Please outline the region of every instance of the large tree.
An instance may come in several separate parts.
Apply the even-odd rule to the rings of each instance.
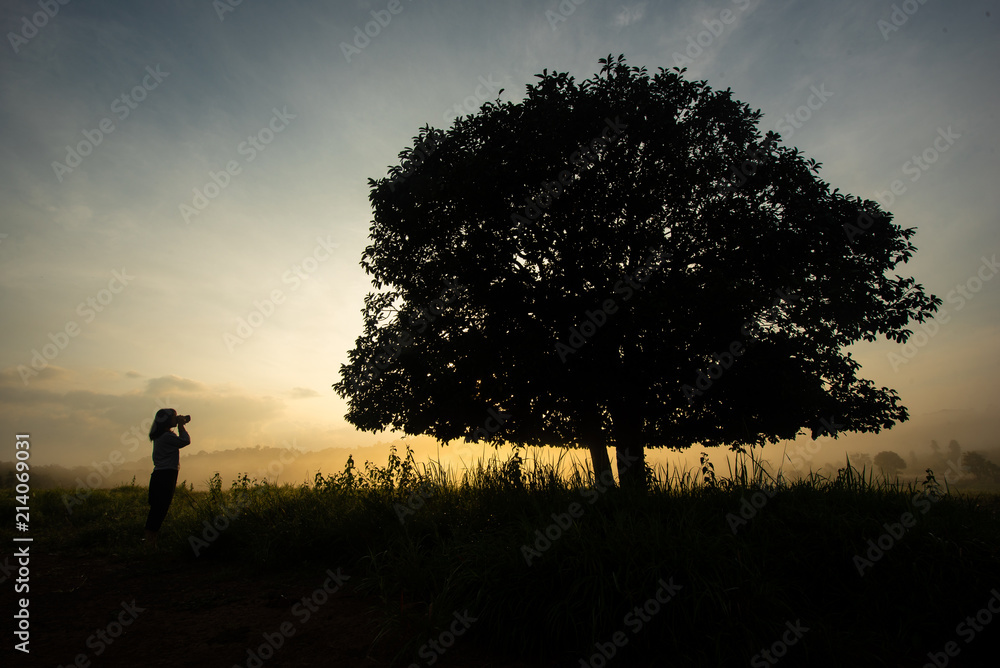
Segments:
[[[973,475],[977,482],[1000,482],[1000,467],[978,452],[972,451],[967,451],[963,454],[962,465],[962,469],[967,470]]]
[[[361,263],[377,290],[365,299],[364,330],[333,388],[349,401],[348,421],[363,430],[395,429],[439,439],[590,448],[596,473],[611,468],[606,447],[615,446],[621,481],[643,482],[645,447],[729,446],[736,449],[795,437],[803,428],[836,436],[838,431],[875,432],[908,418],[896,392],[857,376],[859,365],[844,348],[881,335],[905,343],[908,322],[928,319],[942,302],[910,279],[889,273],[913,254],[913,229],[903,229],[875,202],[841,194],[817,177],[820,165],[758,130],[761,113],[700,81],[686,81],[683,69],[661,69],[654,75],[608,56],[597,76],[579,83],[565,73],[543,72],[520,103],[492,101],[446,130],[424,126],[385,178],[370,180],[373,221]]]
[[[904,459],[896,453],[892,451],[882,451],[874,456],[874,463],[886,476],[891,477],[895,476],[902,470],[906,469],[906,463]]]

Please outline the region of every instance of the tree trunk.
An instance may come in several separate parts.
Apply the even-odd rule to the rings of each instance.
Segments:
[[[622,488],[630,487],[641,489],[646,489],[646,477],[644,453],[644,445],[636,439],[631,442],[616,446],[616,453],[619,482]]]
[[[620,486],[646,490],[646,476],[644,452],[644,441],[642,437],[642,416],[626,404],[618,408],[612,415],[615,426],[616,455]]]
[[[588,445],[591,454],[594,473],[596,479],[611,477],[611,464],[607,449],[602,438],[596,441],[591,441]]]
[[[581,434],[583,443],[588,447],[591,455],[595,478],[611,478],[611,465],[604,434],[601,428],[599,413],[596,407],[581,419]]]

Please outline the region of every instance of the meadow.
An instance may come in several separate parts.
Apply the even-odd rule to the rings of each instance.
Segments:
[[[532,665],[579,666],[857,665],[862,666],[982,665],[997,648],[1000,626],[987,607],[1000,602],[1000,526],[1000,495],[952,491],[929,471],[922,482],[902,484],[847,465],[832,476],[811,475],[795,482],[772,476],[750,456],[740,457],[735,468],[718,475],[706,455],[696,471],[651,471],[648,490],[622,489],[583,470],[564,471],[561,462],[542,462],[526,454],[484,461],[460,473],[414,462],[412,454],[392,451],[385,466],[348,461],[342,472],[316,476],[312,484],[276,485],[243,476],[226,484],[216,475],[205,492],[179,487],[161,535],[159,552],[152,556],[139,541],[147,510],[145,486],[132,484],[93,492],[83,503],[66,508],[66,490],[42,490],[31,495],[31,515],[36,544],[51,553],[113,559],[138,566],[154,558],[196,569],[222,564],[243,568],[253,576],[312,567],[350,572],[348,587],[375,602],[370,612],[377,630],[371,650],[395,666],[449,665],[450,647],[475,648],[500,661],[529,657]],[[13,517],[13,492],[3,489],[0,506]],[[281,665],[280,650],[268,665]],[[9,525],[0,535],[10,545]]]

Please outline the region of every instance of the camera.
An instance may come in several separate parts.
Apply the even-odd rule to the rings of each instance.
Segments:
[[[191,421],[191,415],[176,415],[177,424],[185,424]]]

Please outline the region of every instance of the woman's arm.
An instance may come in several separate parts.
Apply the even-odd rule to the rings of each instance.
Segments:
[[[177,438],[178,440],[177,447],[180,448],[184,447],[190,444],[190,436],[186,430],[183,424],[178,424],[178,432],[179,434]]]

